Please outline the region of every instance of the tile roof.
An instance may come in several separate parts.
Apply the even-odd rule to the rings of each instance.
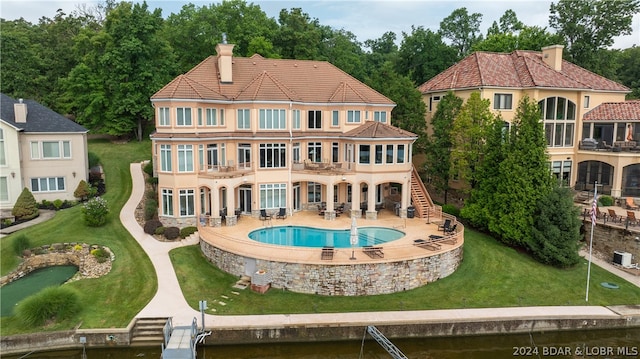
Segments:
[[[584,121],[640,121],[640,100],[629,100],[631,101],[619,102],[611,102],[603,103],[586,113],[583,118]]]
[[[384,123],[373,121],[367,121],[362,125],[345,133],[344,136],[350,138],[368,139],[385,138],[417,138],[417,135],[410,132]]]
[[[631,91],[627,87],[589,71],[572,63],[562,60],[562,71],[556,71],[543,61],[542,52],[517,50],[510,53],[475,52],[419,86],[419,90],[424,93],[454,89],[462,89],[486,87],[529,88],[533,87],[627,92]]]
[[[20,102],[4,94],[0,93],[0,119],[14,127],[24,132],[41,133],[85,133],[89,130],[80,125],[33,100],[27,99],[23,101],[27,106],[27,117],[26,122],[22,123],[15,122],[14,104]]]
[[[233,57],[233,83],[223,83],[219,81],[218,56],[210,56],[185,74],[178,76],[151,97],[151,99],[199,99],[229,101],[288,101],[312,103],[364,103],[394,105],[391,100],[346,73],[328,62],[322,61],[279,59],[268,59],[256,54],[249,58]]]

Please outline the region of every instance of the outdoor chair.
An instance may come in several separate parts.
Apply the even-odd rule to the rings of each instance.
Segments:
[[[441,248],[440,244],[434,242],[434,240],[430,240],[418,239],[413,241],[414,246],[425,249],[431,250],[433,251],[440,250]],[[437,236],[441,238],[443,237]]]
[[[448,234],[452,234],[456,232],[457,224],[452,225],[454,226],[449,227],[449,228],[444,230],[444,233]]]
[[[627,211],[627,220],[629,224],[633,225],[637,225],[639,224],[638,220],[633,211]]]
[[[276,214],[276,219],[285,219],[287,216],[286,212],[286,208],[279,208],[279,211],[277,215]]]
[[[268,219],[269,221],[272,217],[272,215],[267,214],[265,209],[261,209],[260,212],[260,220],[264,220],[263,221]]]
[[[334,255],[334,247],[328,246],[326,246],[322,248],[321,257],[322,260],[332,260]]]
[[[632,197],[626,197],[626,205],[627,209],[633,210],[637,210],[639,209],[638,205],[636,205]]]
[[[443,224],[438,227],[438,230],[443,230],[441,231],[445,232],[449,229],[451,225],[451,221],[450,219],[446,219]]]
[[[363,248],[363,252],[371,258],[373,259],[378,258],[382,258],[384,257],[384,253],[382,251],[382,247],[364,246]]]
[[[608,215],[610,219],[610,221],[622,223],[622,217],[616,213],[614,209],[609,208],[608,211]]]

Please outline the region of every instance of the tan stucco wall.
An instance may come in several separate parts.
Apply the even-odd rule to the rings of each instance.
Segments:
[[[15,128],[3,122],[0,122],[0,128],[2,129],[4,141],[4,148],[6,161],[6,165],[0,166],[0,176],[6,178],[7,184],[7,201],[0,201],[0,209],[12,209],[15,202],[22,190],[20,160],[19,134]]]

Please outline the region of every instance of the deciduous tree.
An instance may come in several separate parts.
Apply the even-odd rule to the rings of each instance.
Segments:
[[[451,91],[441,98],[436,111],[431,121],[431,127],[433,132],[429,139],[429,145],[426,152],[428,172],[432,177],[432,182],[436,189],[444,193],[444,202],[446,205],[449,187],[451,160],[451,152],[453,143],[452,132],[454,122],[463,104],[463,100]]]
[[[608,65],[596,60],[599,51],[611,46],[614,42],[615,36],[632,34],[632,17],[640,11],[640,0],[618,0],[614,1],[604,0],[560,0],[556,3],[551,3],[550,10],[549,25],[557,31],[565,40],[567,46],[566,57],[571,62],[600,74]]]
[[[462,7],[455,10],[440,22],[440,26],[439,33],[445,38],[449,39],[456,50],[459,59],[469,54],[472,48],[473,44],[481,40],[482,36],[480,33],[480,26],[482,18],[482,14],[478,13],[469,14],[466,8]]]
[[[411,34],[403,33],[403,38],[398,52],[397,71],[410,77],[416,85],[422,84],[455,63],[456,59],[456,50],[443,42],[441,35],[423,27],[412,27]]]

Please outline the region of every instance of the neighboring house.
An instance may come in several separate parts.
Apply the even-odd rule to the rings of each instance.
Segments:
[[[518,103],[525,95],[538,101],[544,124],[551,170],[561,183],[582,190],[592,190],[595,181],[604,186],[597,191],[617,197],[624,196],[640,196],[640,154],[638,146],[640,139],[640,116],[637,101],[625,101],[625,95],[630,92],[628,88],[562,59],[563,46],[555,45],[543,48],[541,52],[518,50],[511,53],[476,52],[419,86],[428,110],[426,121],[429,126],[440,99],[450,90],[465,100],[475,91],[479,91],[482,98],[490,100],[493,111],[501,114],[506,126],[513,120]],[[594,147],[582,146],[582,139],[595,138]]]
[[[412,175],[411,151],[416,135],[390,125],[391,112],[395,104],[389,99],[327,62],[302,60],[269,59],[256,55],[249,58],[232,57],[233,45],[224,43],[216,46],[217,56],[210,56],[187,73],[177,77],[150,98],[156,112],[156,132],[152,134],[154,167],[158,177],[159,215],[165,225],[193,225],[199,220],[213,226],[234,225],[241,214],[259,217],[262,210],[271,215],[283,208],[288,215],[303,210],[322,210],[323,219],[334,219],[341,209],[353,215],[376,219],[379,207],[400,206],[398,214],[405,217],[410,203],[410,186]]]
[[[37,201],[74,200],[74,192],[80,181],[88,179],[87,129],[44,106],[32,100],[16,100],[4,94],[0,95],[0,210],[11,210],[24,187],[31,191]]]

